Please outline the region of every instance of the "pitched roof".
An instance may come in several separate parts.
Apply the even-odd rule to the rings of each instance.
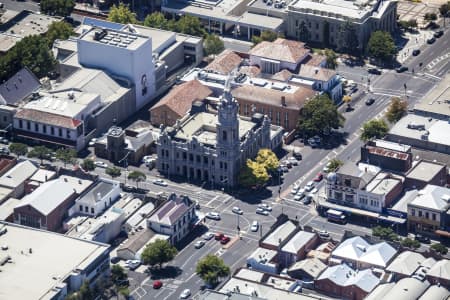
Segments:
[[[298,270],[302,270],[309,275],[314,278],[317,278],[321,272],[327,268],[327,266],[323,262],[316,258],[309,258],[297,262],[290,267],[289,266],[288,272],[294,272]]]
[[[28,160],[19,163],[3,175],[0,178],[0,186],[4,186],[14,188],[16,187],[32,176],[38,169],[33,163]]]
[[[310,50],[304,47],[305,44],[301,42],[288,40],[279,38],[272,42],[264,41],[258,44],[248,52],[252,55],[270,59],[274,60],[283,61],[294,63],[298,63],[300,59],[310,52]]]
[[[284,69],[280,71],[271,76],[271,79],[282,81],[286,82],[287,81],[292,77],[292,73],[286,69]]]
[[[297,87],[297,90],[293,93],[287,93],[282,91],[261,87],[250,85],[243,85],[232,90],[232,94],[235,98],[255,102],[276,106],[282,106],[282,100],[284,96],[285,102],[285,106],[289,108],[298,109],[302,108],[307,99],[307,98],[312,99],[316,93],[315,91],[309,88],[305,87]]]
[[[413,274],[421,265],[421,264],[425,259],[425,257],[419,253],[414,252],[410,251],[404,251],[397,256],[388,267],[386,271],[402,274],[408,275],[409,276]]]
[[[38,79],[27,67],[23,68],[2,84],[0,86],[0,99],[4,100],[4,104],[8,104],[13,105],[23,100],[30,95],[35,91],[39,89],[40,83]]]
[[[72,119],[72,118],[47,112],[31,109],[21,109],[15,114],[15,118],[32,121],[34,122],[43,123],[60,127],[72,129],[76,129],[81,123],[81,121],[77,119]]]
[[[445,279],[446,280],[450,280],[450,260],[446,259],[442,259],[433,265],[427,273],[428,276]]]
[[[192,103],[197,100],[202,100],[211,95],[212,91],[207,87],[203,85],[197,80],[193,80],[183,83],[172,88],[170,92],[149,110],[151,111],[159,107],[165,106],[177,113],[178,115],[182,116],[188,112],[191,107]]]
[[[335,70],[320,67],[309,65],[301,65],[298,75],[304,78],[317,80],[324,81],[328,81],[337,74]]]
[[[171,196],[168,201],[151,216],[150,219],[151,222],[162,223],[162,224],[171,225],[175,224],[182,215],[187,211],[188,211],[191,205],[189,198],[185,196],[175,197],[177,196]]]
[[[327,279],[333,282],[337,285],[343,287],[356,286],[365,291],[368,292],[372,291],[380,282],[379,278],[374,275],[370,269],[355,271],[351,268],[345,264],[329,267],[324,271],[323,271],[317,280],[323,280]]]
[[[302,64],[304,64],[316,67],[320,67],[326,60],[326,56],[318,54],[313,53],[315,54],[310,53],[305,59]]]
[[[209,65],[204,68],[204,70],[226,75],[230,73],[236,68],[238,67],[243,59],[237,54],[233,51],[228,49],[226,49],[215,58]]]
[[[258,77],[258,76],[261,72],[260,68],[257,66],[241,66],[239,69],[239,73],[244,74],[250,77]]]
[[[263,243],[271,245],[278,246],[277,247],[284,243],[289,236],[297,229],[297,226],[290,220],[279,226],[263,240]]]
[[[450,194],[450,189],[444,187],[433,185],[427,185],[424,189],[420,190],[417,196],[410,204],[411,205],[422,207],[426,208],[440,211],[444,211],[449,208]]]
[[[283,252],[296,253],[308,243],[315,237],[315,233],[308,232],[304,231],[299,231],[298,233],[294,235],[282,249]]]

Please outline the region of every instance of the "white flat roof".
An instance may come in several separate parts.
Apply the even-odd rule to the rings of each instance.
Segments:
[[[76,269],[84,269],[108,249],[110,245],[79,240],[55,233],[7,223],[0,222],[0,226],[6,226],[7,232],[0,236],[0,244],[9,246],[5,253],[10,256],[12,263],[7,263],[0,267],[0,299],[40,299],[48,297],[48,294],[55,293],[51,290],[63,281]],[[1,254],[5,254],[4,250]]]

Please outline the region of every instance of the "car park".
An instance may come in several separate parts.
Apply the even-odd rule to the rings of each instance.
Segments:
[[[233,213],[241,215],[243,214],[243,211],[238,207],[233,207],[232,210]]]
[[[268,216],[269,214],[269,212],[263,209],[258,207],[256,210],[256,214],[265,215],[263,216]]]
[[[191,293],[192,292],[188,289],[185,289],[185,291],[184,289],[180,295],[181,300],[182,299],[186,299],[190,297]]]
[[[212,219],[215,220],[220,220],[221,218],[219,213],[215,212],[209,212],[206,214],[206,218]]]
[[[433,44],[436,40],[436,38],[434,37],[427,39],[427,43],[429,44]]]
[[[365,104],[369,106],[373,104],[375,101],[375,99],[374,98],[370,98],[366,100],[365,103]]]
[[[319,182],[323,180],[323,174],[319,172],[313,180],[315,182]]]
[[[398,73],[402,73],[406,71],[408,71],[408,67],[404,66],[399,66],[401,67],[396,68],[396,72]]]
[[[259,225],[258,220],[257,222],[256,220],[252,222],[251,228],[250,228],[252,232],[257,232],[259,228]]]
[[[155,280],[153,283],[153,289],[160,289],[163,285],[162,281],[159,280]]]
[[[262,203],[258,205],[258,207],[264,210],[268,211],[272,211],[272,207],[265,203]]]
[[[230,237],[226,236],[223,236],[220,241],[221,244],[226,244],[230,241]]]
[[[418,56],[419,55],[421,51],[419,49],[415,49],[414,51],[413,49],[412,55],[414,56]]]
[[[101,161],[95,161],[94,164],[96,167],[105,168],[109,167],[108,166],[107,164]]]
[[[441,38],[439,37],[443,36],[444,32],[443,30],[438,30],[440,31],[437,31],[432,35],[436,38]]]
[[[382,71],[376,68],[369,68],[368,71],[368,73],[376,75],[381,75],[382,73]]]
[[[202,236],[204,240],[210,240],[215,236],[214,233],[210,232],[205,233],[203,236]]]
[[[202,240],[198,240],[200,241],[195,242],[194,246],[197,250],[198,249],[202,248],[205,244],[206,243]]]
[[[165,180],[159,179],[155,179],[154,181],[153,179],[153,184],[166,187],[167,186],[168,186],[167,182],[163,181]]]
[[[216,232],[214,236],[215,240],[219,240],[220,241],[224,236],[224,234],[219,232]]]

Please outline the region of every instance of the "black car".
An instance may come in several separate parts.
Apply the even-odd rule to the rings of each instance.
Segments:
[[[440,38],[444,33],[444,31],[442,30],[438,30],[440,31],[435,32],[433,36],[436,38]]]
[[[396,71],[397,73],[401,73],[407,71],[408,69],[409,68],[405,66],[401,66],[397,68]]]
[[[433,44],[436,40],[436,39],[437,38],[433,37],[427,40],[428,45],[429,44]]]
[[[419,49],[415,49],[414,51],[413,49],[412,55],[415,56],[419,55],[421,51]]]
[[[415,240],[416,240],[423,243],[428,243],[426,244],[430,243],[430,239],[428,237],[418,234],[415,235]]]
[[[368,71],[368,73],[377,75],[381,75],[382,74],[381,70],[380,70],[376,68],[369,68]]]
[[[372,105],[375,101],[375,99],[374,98],[370,98],[366,100],[365,103],[365,104],[369,106],[370,105]]]

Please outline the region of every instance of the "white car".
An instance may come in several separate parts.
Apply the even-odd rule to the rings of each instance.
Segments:
[[[300,201],[304,196],[305,198],[305,194],[303,193],[299,194],[296,194],[294,197],[295,202],[296,201]]]
[[[201,240],[200,240],[196,242],[195,242],[194,246],[197,250],[198,249],[202,248],[205,244],[205,242]]]
[[[291,194],[295,195],[295,193],[296,195],[299,189],[299,186],[294,186],[291,191]]]
[[[263,203],[261,204],[259,204],[258,207],[266,211],[272,211],[272,207],[267,204]]]
[[[296,166],[298,165],[298,161],[295,157],[292,157],[288,158],[288,160],[292,165]]]
[[[187,299],[189,296],[190,298],[191,292],[189,289],[186,289],[180,294],[180,298],[183,299]]]
[[[221,218],[219,213],[215,212],[209,212],[206,214],[206,218],[212,219],[215,220],[220,220]]]
[[[152,160],[152,156],[151,156],[147,155],[149,156],[145,156],[142,158],[142,162],[144,163],[146,163],[151,160]]]
[[[203,236],[202,236],[204,240],[210,240],[214,237],[214,233],[210,232],[205,233]]]
[[[317,232],[319,236],[319,237],[324,238],[328,238],[330,237],[329,233],[325,230],[321,230]]]
[[[313,190],[315,185],[313,181],[310,181],[306,184],[305,189],[308,193],[309,192]]]
[[[242,215],[243,213],[243,211],[238,207],[233,207],[232,210],[232,212],[237,214]]]
[[[108,166],[107,164],[101,161],[95,161],[94,164],[96,167],[105,168],[109,167]]]
[[[269,212],[259,207],[256,209],[256,214],[265,215],[263,216],[268,216],[269,214]]]
[[[130,270],[134,270],[141,265],[141,261],[139,260],[127,260],[125,264],[126,264],[126,268],[127,266]]]
[[[257,232],[259,228],[259,225],[258,220],[257,222],[256,220],[252,222],[251,229],[252,232]]]
[[[89,146],[91,146],[91,147],[95,145],[95,143],[99,140],[96,138],[92,138],[89,142]]]
[[[161,186],[168,186],[167,182],[163,181],[165,180],[159,179],[155,179],[154,181],[153,179],[153,184]]]

